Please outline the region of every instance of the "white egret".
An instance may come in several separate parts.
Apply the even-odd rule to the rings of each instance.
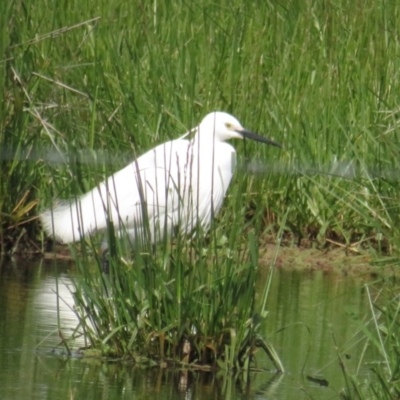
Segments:
[[[276,142],[244,129],[235,117],[223,112],[214,112],[207,115],[198,126],[182,137],[156,146],[76,200],[60,203],[40,215],[43,227],[47,234],[64,243],[74,242],[86,236],[106,230],[108,222],[112,221],[119,235],[127,233],[133,242],[146,235],[153,244],[168,236],[178,232],[186,234],[192,232],[199,223],[205,231],[220,209],[235,168],[236,158],[235,149],[226,140],[236,138],[247,138],[275,146],[283,147]],[[191,140],[185,138],[191,133],[195,133]]]

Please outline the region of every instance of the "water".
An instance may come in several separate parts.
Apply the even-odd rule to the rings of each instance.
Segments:
[[[176,370],[144,369],[130,364],[102,363],[94,359],[67,358],[52,352],[60,342],[57,326],[57,312],[56,279],[61,297],[64,301],[60,301],[60,324],[64,335],[68,335],[75,326],[75,316],[70,308],[72,304],[68,288],[70,274],[74,274],[73,264],[42,262],[37,263],[23,262],[3,264],[0,270],[0,398],[5,400],[18,399],[129,399],[135,398],[168,399],[285,399],[294,398],[298,400],[311,398],[328,399],[337,397],[344,383],[338,359],[340,353],[350,368],[355,368],[363,347],[354,316],[362,317],[368,314],[368,306],[362,280],[335,274],[278,270],[274,272],[269,303],[269,316],[265,328],[266,337],[275,347],[287,371],[284,375],[276,375],[272,372],[252,373],[248,382],[239,381],[233,376],[224,377],[223,374],[197,373]],[[260,367],[274,369],[269,360],[260,353],[258,361]],[[321,386],[324,379],[329,383],[329,387]]]

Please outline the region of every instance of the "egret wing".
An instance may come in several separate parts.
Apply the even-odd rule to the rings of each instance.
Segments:
[[[185,191],[183,186],[187,180],[183,176],[188,159],[189,142],[185,140],[175,140],[158,146],[146,153],[130,164],[110,177],[91,192],[87,194],[95,204],[94,210],[101,210],[95,213],[93,222],[97,231],[104,229],[107,225],[107,220],[112,220],[117,225],[119,230],[128,230],[131,236],[136,236],[148,227],[152,236],[152,241],[158,240],[165,230],[170,232],[179,217],[179,211]],[[105,219],[101,218],[101,213],[107,217]]]

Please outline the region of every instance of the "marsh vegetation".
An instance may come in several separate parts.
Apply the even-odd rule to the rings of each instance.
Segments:
[[[38,212],[48,207],[57,199],[72,199],[94,187],[100,181],[154,145],[176,137],[198,123],[207,112],[220,109],[236,115],[243,124],[282,143],[286,150],[278,152],[249,143],[235,144],[239,157],[238,169],[222,211],[207,237],[161,244],[158,252],[132,250],[137,269],[130,261],[122,261],[119,241],[115,241],[111,226],[106,235],[111,244],[110,277],[103,277],[92,261],[97,259],[98,238],[71,249],[83,274],[76,281],[76,296],[83,318],[82,323],[92,347],[100,343],[112,346],[115,355],[134,351],[141,336],[147,353],[161,358],[180,353],[172,342],[199,332],[203,341],[190,344],[198,361],[207,352],[223,354],[222,361],[243,366],[241,354],[252,355],[258,318],[265,317],[268,287],[259,303],[254,299],[253,286],[257,277],[258,249],[268,243],[292,245],[311,245],[323,249],[338,245],[351,253],[359,253],[397,268],[399,249],[399,122],[400,5],[382,0],[366,4],[340,1],[262,2],[174,2],[170,1],[81,3],[37,2],[29,1],[1,2],[0,71],[0,162],[0,250],[2,255],[46,250],[47,242],[36,219]],[[384,361],[375,386],[349,379],[350,372],[343,368],[350,394],[361,397],[369,390],[392,397],[396,391],[397,364],[391,364],[398,348],[393,329],[397,326],[396,285],[386,296],[370,299],[379,309],[373,313],[376,329],[365,333],[379,349]],[[100,318],[85,325],[89,314]],[[110,304],[118,292],[121,296],[117,302]],[[140,329],[148,325],[150,334]]]

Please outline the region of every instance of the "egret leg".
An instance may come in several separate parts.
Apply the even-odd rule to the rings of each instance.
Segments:
[[[102,272],[107,275],[109,275],[109,269],[110,265],[108,255],[108,249],[107,247],[104,251],[103,249],[101,260]]]

